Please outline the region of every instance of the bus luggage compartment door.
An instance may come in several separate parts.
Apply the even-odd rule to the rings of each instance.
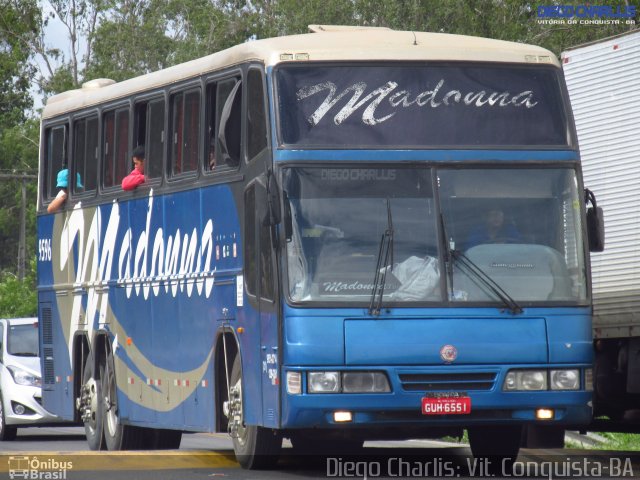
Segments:
[[[548,363],[548,349],[545,322],[544,318],[500,318],[368,319],[346,319],[345,324],[345,353],[347,365],[408,365],[438,365],[452,362],[441,357],[441,350],[448,345],[455,347],[457,354],[453,364],[533,364]]]

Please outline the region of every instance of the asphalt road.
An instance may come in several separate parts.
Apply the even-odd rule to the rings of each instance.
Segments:
[[[16,441],[0,442],[0,479],[63,480],[181,480],[243,479],[356,478],[476,478],[491,474],[488,464],[474,461],[467,446],[431,441],[383,442],[366,442],[364,452],[356,458],[345,457],[303,457],[294,455],[286,443],[277,469],[265,471],[247,471],[240,468],[235,461],[228,436],[223,434],[184,434],[180,450],[171,451],[109,452],[92,452],[88,450],[82,428],[64,427],[60,428],[36,428],[20,430]],[[496,467],[498,474],[493,478],[640,478],[640,458],[629,452],[618,452],[575,450],[522,450],[513,471],[503,472],[501,466]]]

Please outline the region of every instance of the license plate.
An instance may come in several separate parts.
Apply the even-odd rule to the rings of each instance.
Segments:
[[[461,415],[470,414],[471,410],[471,398],[467,396],[458,396],[454,397],[426,397],[422,398],[422,414],[427,415]]]

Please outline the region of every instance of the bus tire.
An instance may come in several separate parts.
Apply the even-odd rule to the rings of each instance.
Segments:
[[[513,464],[518,456],[523,428],[521,425],[508,425],[506,426],[481,426],[468,428],[468,434],[471,451],[474,458],[483,461],[488,471],[486,472],[478,472],[481,474],[495,476],[510,476]]]
[[[0,390],[0,441],[11,441],[15,439],[17,435],[17,427],[7,425],[5,416],[2,392]]]
[[[163,429],[154,429],[152,433],[153,442],[152,447],[153,449],[162,450],[170,450],[179,449],[180,447],[182,436],[182,431],[177,430]]]
[[[539,448],[560,449],[564,448],[565,429],[561,426],[539,425],[532,424],[525,427],[523,433],[523,442],[521,446],[527,448]]]
[[[244,469],[265,469],[273,467],[277,463],[282,443],[282,438],[277,432],[263,427],[244,424],[244,406],[242,390],[243,381],[240,355],[236,355],[234,360],[230,379],[231,389],[231,396],[229,418],[229,424],[232,428],[230,432],[237,461]]]
[[[294,452],[299,455],[355,455],[363,451],[364,439],[342,437],[323,433],[315,431],[316,432],[301,432],[290,435],[290,439]]]
[[[102,400],[101,402],[104,414],[103,417],[103,429],[106,447],[110,451],[131,450],[139,448],[142,442],[142,430],[132,426],[122,424],[120,417],[117,396],[117,387],[115,369],[115,364],[113,355],[110,351],[107,356],[103,375],[102,376]]]
[[[105,446],[103,430],[104,404],[102,400],[102,388],[101,379],[103,375],[103,368],[100,369],[101,373],[100,377],[96,378],[94,371],[95,369],[93,359],[91,355],[87,360],[84,371],[83,384],[87,389],[89,398],[88,401],[90,406],[89,419],[84,421],[85,436],[90,449],[94,451],[105,450]]]

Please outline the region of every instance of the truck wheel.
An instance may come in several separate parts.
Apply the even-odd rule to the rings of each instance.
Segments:
[[[11,441],[15,439],[17,435],[17,427],[7,425],[5,416],[4,407],[4,402],[3,397],[0,391],[0,441]]]
[[[230,399],[228,405],[229,431],[232,439],[235,455],[238,462],[244,469],[265,469],[273,466],[277,463],[282,443],[282,438],[277,432],[258,426],[245,425],[244,420],[243,384],[240,356],[236,355],[233,364],[230,380]]]
[[[82,411],[80,412],[83,419],[86,437],[90,449],[95,451],[100,450],[105,450],[103,430],[103,418],[104,414],[103,409],[101,379],[103,375],[102,368],[100,378],[96,378],[94,374],[94,363],[90,356],[84,370],[82,401]]]
[[[481,460],[487,468],[488,472],[479,472],[480,474],[496,476],[510,476],[513,464],[518,456],[523,428],[522,426],[480,426],[467,429],[471,451],[475,459]]]
[[[137,449],[140,444],[141,436],[141,430],[131,426],[121,424],[117,395],[117,389],[114,358],[110,351],[106,360],[104,374],[102,377],[102,395],[101,402],[104,413],[103,422],[103,427],[106,446],[108,450],[113,451]]]

